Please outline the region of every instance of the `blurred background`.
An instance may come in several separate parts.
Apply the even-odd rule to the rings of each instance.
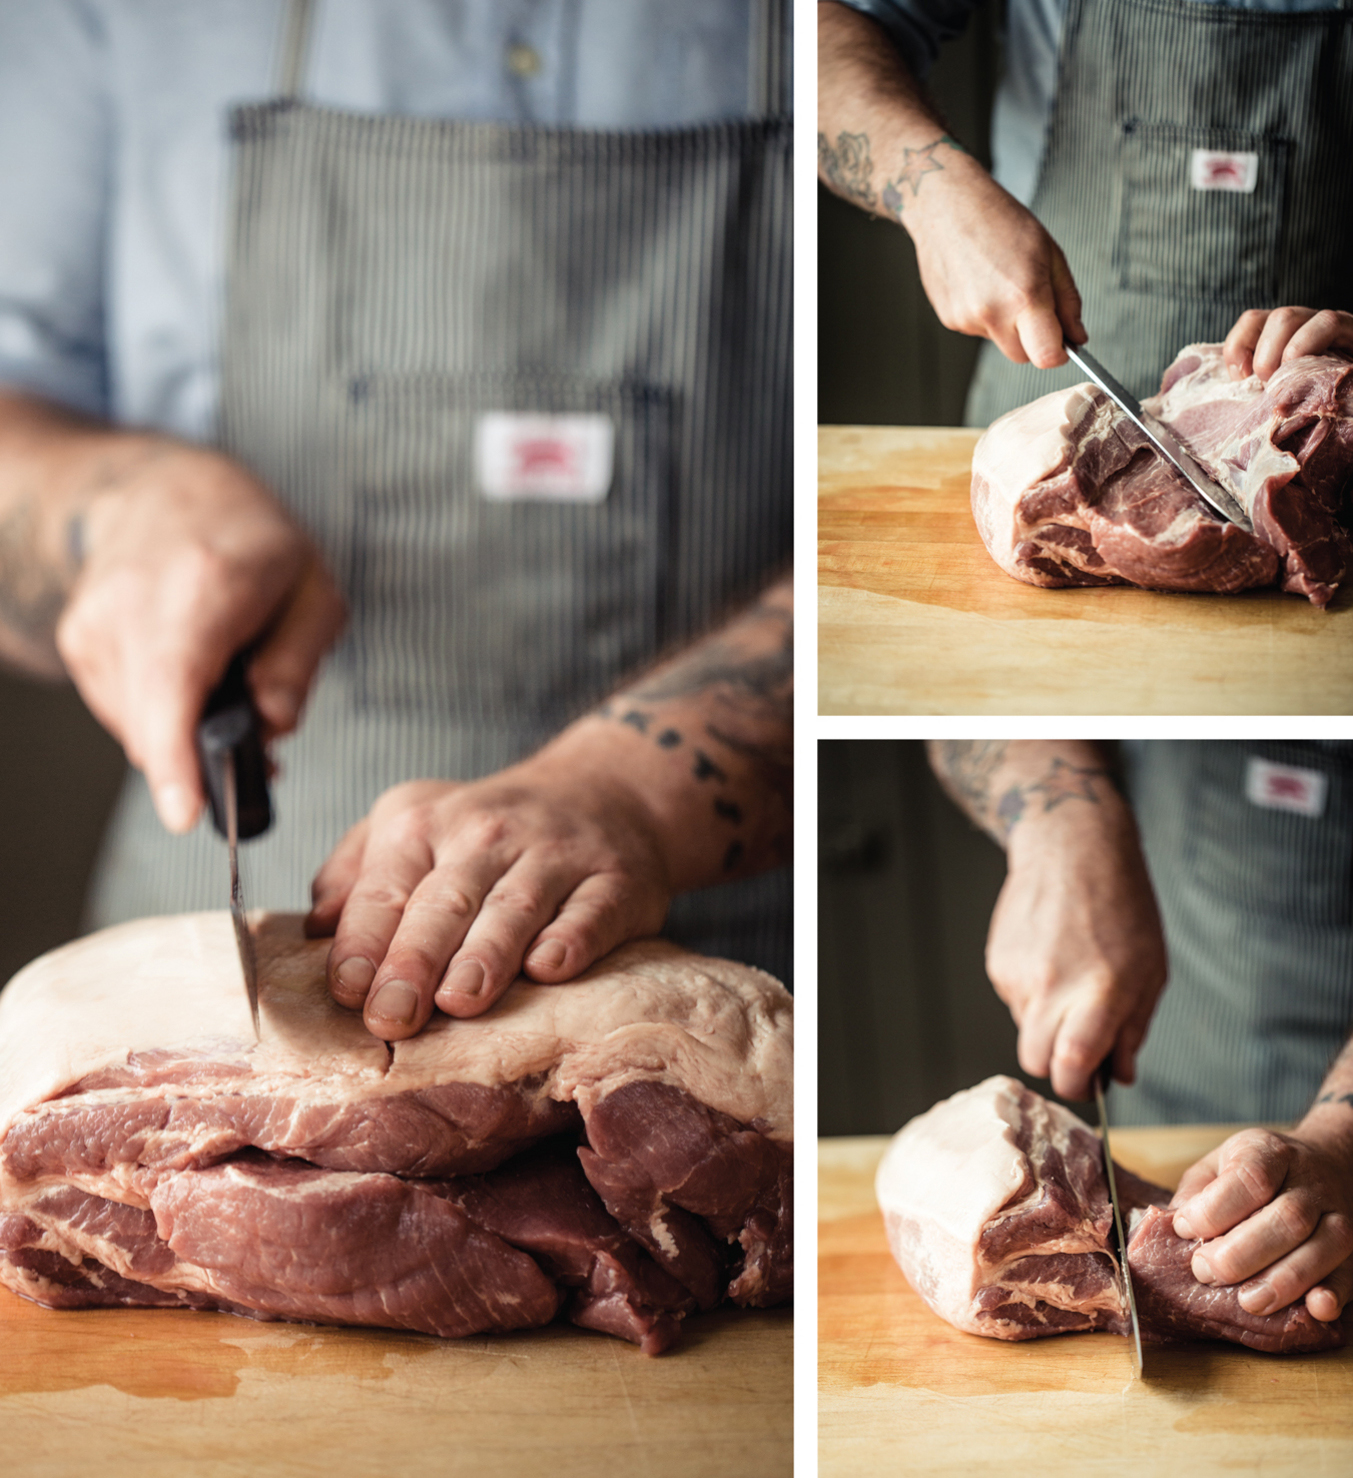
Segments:
[[[70,685],[34,682],[0,670],[0,898],[0,985],[31,958],[79,933],[81,905],[98,843],[124,771],[122,752],[92,718]]]
[[[1021,1073],[1016,1062],[1016,1028],[987,979],[983,963],[987,926],[1005,875],[1004,853],[948,800],[930,770],[921,741],[820,741],[819,746],[819,1134],[856,1135],[891,1133],[936,1102],[997,1072],[1015,1075],[1051,1099],[1051,1084]],[[1092,1106],[1072,1103],[1067,1106],[1085,1117]]]
[[[819,422],[825,424],[961,425],[965,395],[981,341],[943,329],[924,295],[910,238],[899,225],[873,217],[818,186]],[[954,136],[989,168],[990,111],[1000,70],[1000,32],[1004,4],[993,0],[979,7],[963,36],[945,46],[927,84]]]

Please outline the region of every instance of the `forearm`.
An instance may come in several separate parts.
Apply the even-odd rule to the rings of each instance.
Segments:
[[[606,776],[630,787],[654,819],[669,866],[672,891],[679,892],[747,875],[789,861],[792,834],[793,680],[792,579],[786,576],[726,625],[627,686],[594,712],[575,722],[535,757],[534,763],[557,764],[568,774]]]
[[[1318,1141],[1340,1155],[1346,1164],[1353,1166],[1353,1039],[1339,1053],[1324,1080],[1314,1102],[1295,1131],[1299,1136]]]
[[[1017,827],[1026,835],[1047,818],[1098,825],[1116,827],[1131,816],[1113,780],[1113,774],[1101,746],[1089,741],[931,741],[927,745],[931,766],[944,789],[962,810],[1003,848],[1010,848]]]
[[[867,16],[829,0],[820,0],[818,11],[819,67],[819,177],[834,193],[863,208],[910,225],[907,208],[919,202],[926,177],[953,168],[981,171],[981,167],[950,134],[938,109],[880,26]]]
[[[55,643],[56,624],[80,570],[83,546],[83,520],[94,498],[154,453],[158,438],[103,426],[34,396],[0,390],[0,658],[43,676],[62,676],[64,668]]]

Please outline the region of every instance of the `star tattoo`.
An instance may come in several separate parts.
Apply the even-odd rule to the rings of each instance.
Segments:
[[[967,152],[959,142],[946,133],[931,144],[919,149],[904,149],[903,167],[896,178],[884,183],[882,198],[885,209],[895,216],[901,216],[905,203],[904,187],[910,184],[913,199],[919,192],[923,177],[928,173],[942,171],[944,166],[935,155],[942,145],[963,153]]]
[[[1107,772],[1101,769],[1075,766],[1058,757],[1053,760],[1051,767],[1043,779],[1028,787],[1029,793],[1044,795],[1044,813],[1053,809],[1065,800],[1075,798],[1083,799],[1099,805],[1099,797],[1094,793],[1093,784],[1096,779],[1107,779]]]

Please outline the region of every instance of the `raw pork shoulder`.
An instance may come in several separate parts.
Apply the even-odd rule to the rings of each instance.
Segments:
[[[227,1310],[258,1317],[406,1328],[447,1336],[542,1325],[559,1314],[660,1352],[677,1337],[683,1316],[718,1304],[771,1305],[791,1295],[792,1050],[790,997],[773,979],[747,967],[693,956],[659,940],[628,945],[567,987],[534,986],[522,979],[487,1017],[459,1022],[439,1015],[416,1039],[385,1045],[329,999],[323,976],[328,940],[305,940],[298,916],[265,916],[254,925],[261,980],[262,1040],[256,1043],[226,913],[143,920],[95,934],[33,962],[0,995],[0,1283],[49,1307],[138,1304]]]
[[[1255,377],[1231,382],[1218,345],[1190,345],[1167,368],[1159,395],[1144,402],[1145,408],[1177,432],[1211,474],[1234,494],[1252,519],[1254,536],[1215,515],[1100,391],[1089,383],[1052,393],[997,420],[979,441],[973,460],[972,503],[979,534],[1001,569],[1024,582],[1049,587],[1129,583],[1162,590],[1230,592],[1276,582],[1324,607],[1332,597],[1353,550],[1338,517],[1353,464],[1353,363],[1336,356],[1308,356],[1279,367],[1266,386]]]
[[[895,1136],[877,1172],[876,1189],[893,1254],[911,1284],[935,1313],[967,1332],[1011,1340],[1082,1331],[1128,1332],[1126,1303],[1117,1262],[1100,1139],[1075,1116],[1008,1077],[994,1077],[935,1106]],[[1270,1352],[1310,1351],[1343,1344],[1341,1326],[1314,1320],[1302,1304],[1265,1317],[1248,1314],[1238,1304],[1237,1289],[1201,1286],[1192,1275],[1190,1261],[1199,1243],[1176,1237],[1164,1208],[1170,1194],[1115,1165],[1115,1175],[1130,1227],[1128,1254],[1144,1339],[1225,1339]]]

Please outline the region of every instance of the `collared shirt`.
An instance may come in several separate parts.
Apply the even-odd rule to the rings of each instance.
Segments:
[[[218,394],[217,345],[222,308],[229,194],[228,110],[275,95],[286,12],[285,0],[0,0],[0,383],[30,390],[92,414],[203,439],[212,433]],[[754,0],[357,0],[318,0],[304,71],[303,95],[314,104],[363,112],[610,129],[686,126],[749,115]]]
[[[1036,186],[1056,84],[1058,59],[1067,0],[1008,0],[1004,39],[1004,68],[994,103],[991,140],[994,177],[1021,202],[1030,205]],[[881,23],[916,77],[925,79],[943,43],[962,33],[980,0],[837,0]],[[1298,12],[1337,9],[1335,0],[1195,0],[1243,9],[1279,12]]]

